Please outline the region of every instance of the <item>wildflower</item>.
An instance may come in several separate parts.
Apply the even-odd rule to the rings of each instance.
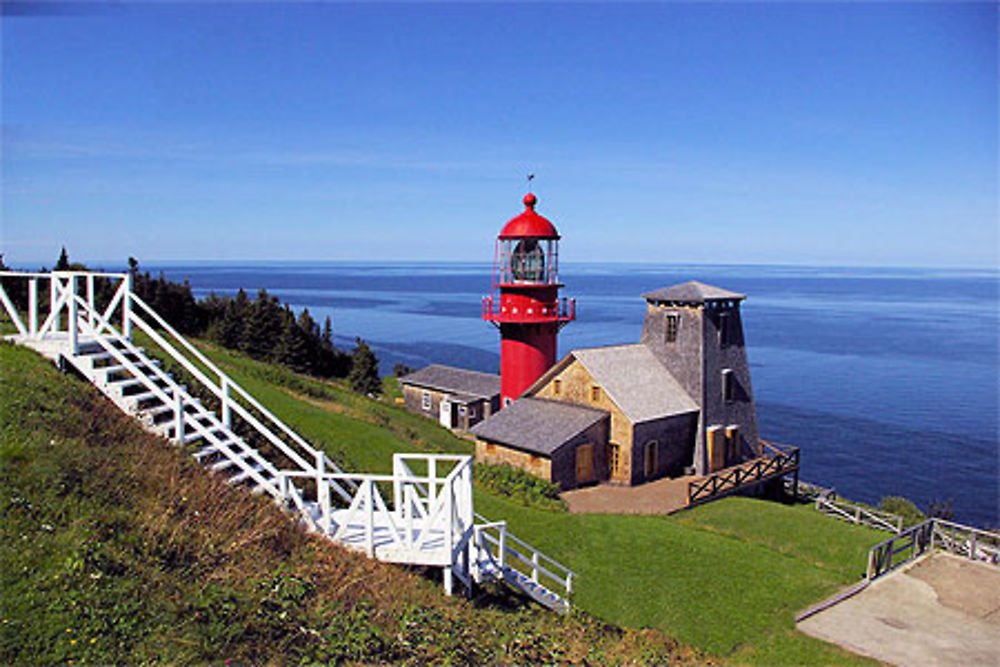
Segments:
[[[75,639],[71,639],[70,642],[71,645],[75,645],[77,642],[77,640]]]
[[[65,632],[68,633],[72,633],[72,629],[70,628],[66,628]]]
[[[89,643],[92,644],[96,643],[97,639],[96,637],[92,638],[91,638]]]

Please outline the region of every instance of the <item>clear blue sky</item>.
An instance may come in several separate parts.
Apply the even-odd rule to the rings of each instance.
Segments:
[[[997,3],[896,3],[405,4],[273,3],[124,4],[95,11],[20,13],[6,6],[2,29],[3,192],[0,249],[12,265],[51,264],[62,244],[79,260],[276,259],[401,259],[490,261],[495,234],[519,210],[527,172],[535,172],[539,209],[561,229],[563,261],[753,262],[994,267],[998,259],[997,182]]]

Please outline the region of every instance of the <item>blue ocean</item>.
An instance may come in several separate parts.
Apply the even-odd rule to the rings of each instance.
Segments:
[[[887,495],[904,495],[925,509],[932,502],[952,502],[956,519],[984,526],[1000,526],[998,421],[1000,350],[1000,273],[989,270],[830,268],[774,266],[571,264],[562,266],[563,294],[577,299],[577,320],[562,331],[559,350],[638,341],[645,309],[640,293],[694,279],[746,294],[744,324],[762,437],[803,448],[802,479],[836,489],[843,496],[873,503]],[[189,280],[197,295],[234,293],[241,287],[252,296],[261,287],[297,308],[307,307],[318,321],[331,316],[338,345],[349,348],[357,336],[372,343],[387,374],[397,362],[418,368],[434,361],[496,373],[499,367],[498,331],[480,319],[482,297],[490,293],[490,265],[469,263],[192,263],[146,267],[176,280]]]

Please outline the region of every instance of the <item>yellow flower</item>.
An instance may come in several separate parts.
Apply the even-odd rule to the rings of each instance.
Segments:
[[[70,628],[66,628],[65,632],[67,633],[71,633],[72,631],[72,629]]]
[[[77,640],[75,639],[71,639],[70,643],[71,645],[75,645],[77,642]]]
[[[90,644],[92,644],[96,643],[97,639],[96,637],[92,638],[91,637]]]

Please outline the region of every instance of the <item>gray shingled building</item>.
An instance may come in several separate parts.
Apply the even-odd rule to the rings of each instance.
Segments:
[[[639,344],[573,350],[550,369],[517,402],[471,429],[477,440],[477,460],[515,464],[559,484],[566,489],[598,481],[632,485],[689,472],[704,474],[759,456],[756,420],[740,315],[742,295],[698,282],[690,282],[644,294],[648,308]]]
[[[443,365],[434,364],[399,378],[398,382],[408,409],[438,420],[443,426],[460,431],[466,431],[498,410],[500,398],[500,376]]]

